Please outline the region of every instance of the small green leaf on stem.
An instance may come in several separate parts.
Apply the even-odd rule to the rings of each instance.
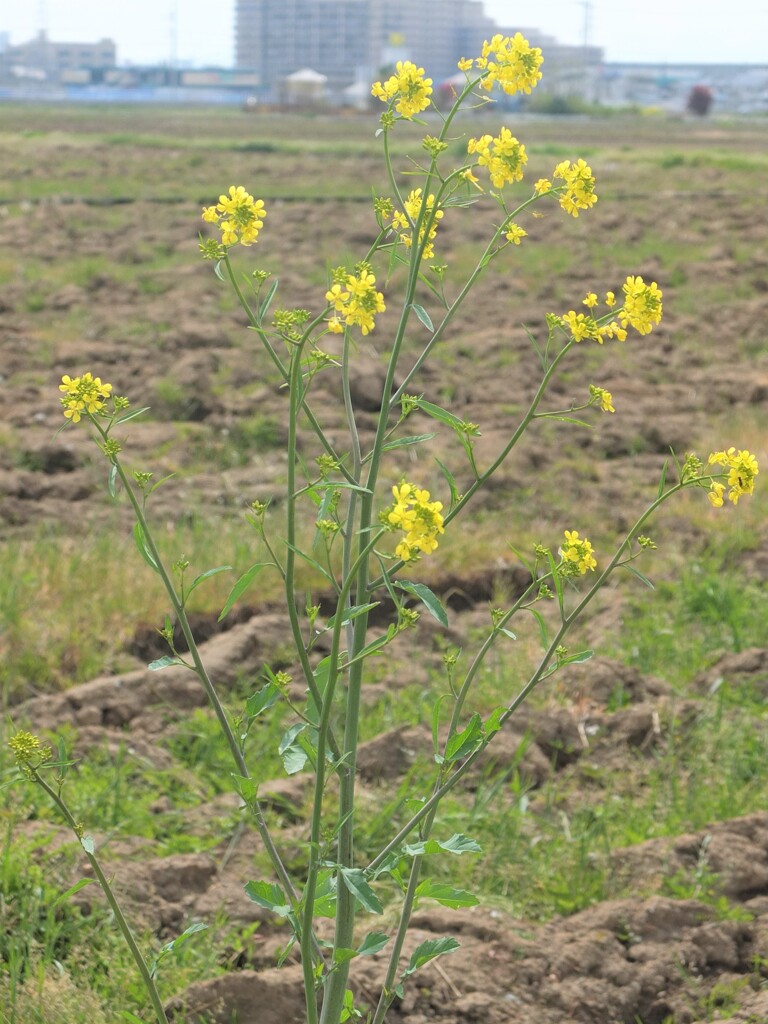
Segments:
[[[159,572],[159,567],[154,557],[148,547],[146,538],[141,523],[134,523],[133,533],[135,542],[141,556],[154,572]]]
[[[51,905],[52,910],[88,885],[96,882],[96,879],[92,878],[82,878],[63,893],[59,895]]]
[[[622,566],[635,576],[646,586],[652,590],[656,589],[653,582],[641,572],[634,567],[628,564]]]
[[[394,586],[419,598],[433,617],[442,625],[448,627],[448,622],[447,614],[441,602],[429,587],[421,583],[416,583],[405,580],[398,580],[394,582]]]
[[[432,321],[427,312],[420,304],[413,303],[412,308],[418,318],[429,331],[434,331],[434,327]]]
[[[456,889],[445,883],[440,883],[426,880],[417,887],[416,894],[417,899],[429,898],[433,899],[442,905],[454,909],[478,905],[477,897],[465,890]]]
[[[166,655],[149,663],[147,667],[151,671],[157,671],[175,665],[184,665],[183,661],[178,657],[174,656]]]
[[[460,948],[460,942],[447,936],[439,939],[428,940],[422,943],[414,950],[408,966],[399,977],[404,980],[413,974],[430,961],[440,956],[454,951]]]
[[[291,914],[291,908],[287,901],[281,888],[275,883],[249,881],[245,886],[245,891],[249,898],[258,905],[273,912],[278,916],[284,918]]]
[[[224,571],[231,571],[233,567],[229,565],[222,565],[206,571],[198,575],[191,583],[187,591],[187,596],[189,596],[196,587],[205,580]]]
[[[460,760],[469,755],[479,746],[483,739],[482,720],[479,714],[475,713],[471,718],[467,726],[460,732],[451,737],[446,747],[445,761],[451,763]]]
[[[367,911],[376,914],[383,914],[383,908],[377,896],[366,880],[364,873],[361,869],[353,868],[347,868],[339,866],[339,874],[349,892],[354,896]]]
[[[386,933],[376,932],[372,932],[367,935],[357,950],[358,955],[370,955],[380,951],[388,942],[390,937]]]
[[[273,566],[274,562],[266,562],[262,563],[257,563],[252,566],[237,580],[229,594],[222,610],[218,618],[219,622],[223,620],[237,601],[247,589],[253,580],[264,567],[269,566]]]

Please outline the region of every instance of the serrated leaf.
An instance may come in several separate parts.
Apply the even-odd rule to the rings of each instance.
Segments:
[[[179,657],[168,655],[166,655],[149,663],[147,667],[149,671],[157,671],[175,665],[183,665],[183,661]]]
[[[339,874],[349,892],[354,896],[367,911],[376,914],[383,914],[383,908],[377,896],[366,880],[364,873],[361,869],[339,867]]]
[[[274,562],[266,562],[262,563],[256,563],[240,576],[234,585],[227,598],[221,613],[218,618],[219,622],[223,620],[236,602],[248,588],[253,580],[264,567],[269,566],[274,566]]]
[[[654,583],[641,572],[631,565],[625,564],[623,567],[635,576],[646,586],[652,590],[655,589]]]
[[[357,950],[358,955],[370,955],[379,952],[388,942],[390,937],[386,933],[376,932],[372,932],[367,935]]]
[[[299,745],[293,745],[286,750],[282,756],[283,765],[287,775],[291,775],[296,774],[304,769],[309,759],[307,752]]]
[[[414,445],[424,441],[430,440],[436,436],[434,433],[410,436],[387,442],[382,445],[381,451],[388,451],[403,447]]]
[[[358,956],[357,950],[349,948],[336,948],[333,952],[333,966],[336,967],[342,964],[350,961]]]
[[[192,582],[187,590],[187,596],[189,596],[196,587],[205,580],[209,578],[225,571],[229,571],[233,569],[233,567],[229,565],[222,565],[208,570],[198,575]]]
[[[318,873],[313,909],[315,917],[335,919],[337,908],[337,888],[334,874],[330,869]]]
[[[275,705],[281,695],[280,690],[274,683],[270,682],[246,699],[246,713],[250,719],[254,719]]]
[[[417,887],[416,898],[427,898],[432,899],[444,906],[454,909],[478,905],[477,897],[465,890],[456,889],[445,883],[440,883],[426,880]]]
[[[148,548],[142,525],[138,522],[134,524],[133,533],[135,542],[141,556],[154,572],[160,572],[157,563]]]
[[[96,882],[96,879],[92,878],[82,878],[76,883],[61,894],[54,900],[50,907],[54,908],[67,900],[85,887]]]
[[[406,580],[398,580],[394,582],[394,586],[403,591],[414,595],[422,602],[433,617],[442,625],[448,627],[448,622],[447,614],[443,605],[431,589],[427,586],[421,583],[416,583]]]
[[[291,913],[291,909],[280,887],[274,883],[249,881],[245,886],[245,891],[249,898],[258,905],[271,911],[281,918],[285,918]]]
[[[455,834],[447,840],[430,839],[423,842],[408,844],[403,847],[403,853],[407,856],[418,856],[434,854],[445,852],[460,855],[464,853],[479,853],[483,851],[477,842],[462,834]]]
[[[462,759],[472,753],[478,746],[482,740],[482,722],[480,714],[474,713],[467,726],[460,732],[451,737],[446,747],[445,760],[449,763]]]
[[[403,972],[400,977],[403,981],[413,974],[430,961],[440,956],[454,951],[460,947],[459,941],[449,937],[439,938],[440,939],[427,940],[419,945],[414,951],[410,959],[409,965]]]
[[[418,318],[427,329],[432,332],[435,330],[431,319],[425,308],[418,304],[414,303],[413,302],[412,307]]]
[[[279,282],[276,277],[272,282],[266,295],[259,308],[257,320],[260,324],[261,323],[269,309],[270,306],[278,287]]]

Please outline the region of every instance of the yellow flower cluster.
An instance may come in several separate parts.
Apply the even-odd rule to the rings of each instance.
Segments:
[[[222,236],[221,241],[224,246],[231,246],[239,243],[245,246],[254,244],[263,225],[263,219],[267,216],[263,200],[255,200],[243,187],[234,185],[229,188],[229,195],[220,195],[218,203],[203,209],[202,217],[204,221],[218,224]]]
[[[649,285],[645,284],[641,276],[627,278],[623,288],[625,297],[623,308],[619,313],[619,318],[623,327],[630,325],[642,335],[650,333],[654,325],[660,323],[662,315],[662,293],[655,282]]]
[[[742,495],[752,495],[754,488],[754,482],[759,470],[756,457],[747,450],[737,451],[733,446],[726,451],[715,452],[709,455],[708,461],[710,465],[714,464],[726,466],[729,472],[727,481],[727,485],[717,481],[713,481],[708,496],[714,507],[722,507],[726,486],[731,489],[728,492],[728,498],[735,506]]]
[[[578,531],[570,531],[566,530],[564,534],[565,543],[560,549],[564,567],[573,567],[583,575],[589,570],[594,571],[597,563],[593,555],[593,547],[587,538],[580,538]]]
[[[521,227],[515,223],[511,222],[509,225],[505,235],[506,239],[512,243],[519,246],[521,243],[522,238],[527,236],[527,232]]]
[[[576,313],[573,309],[558,319],[569,332],[576,343],[589,338],[601,344],[607,338],[616,338],[623,342],[627,336],[627,326],[632,327],[642,335],[647,335],[662,318],[662,293],[655,282],[647,286],[641,277],[629,276],[623,286],[625,298],[624,305],[617,312],[618,319],[601,325],[592,312],[598,302],[597,294],[590,291],[582,302],[591,311],[587,314]],[[617,304],[614,292],[608,291],[605,296],[605,304],[610,310]]]
[[[591,403],[600,402],[601,410],[605,412],[616,413],[613,404],[612,394],[604,388],[590,384],[589,386]]]
[[[481,87],[489,92],[496,82],[506,94],[511,95],[521,92],[529,94],[542,78],[542,74],[539,69],[543,61],[541,50],[536,47],[532,47],[519,31],[512,37],[497,34],[483,44],[481,56],[474,60],[475,66],[486,72],[480,82]],[[468,71],[472,64],[471,60],[463,59],[458,64],[460,70]]]
[[[326,293],[326,300],[340,316],[332,318],[329,322],[329,328],[334,333],[339,333],[343,330],[341,318],[347,326],[359,325],[364,336],[375,328],[374,315],[386,309],[382,293],[376,290],[375,276],[366,264],[355,274],[348,274],[343,284],[336,282]]]
[[[528,160],[525,148],[511,133],[509,129],[502,127],[499,136],[484,135],[477,139],[470,138],[467,149],[469,154],[478,153],[478,164],[487,168],[494,188],[502,188],[507,182],[512,183],[522,180],[524,167]]]
[[[579,217],[579,210],[588,209],[596,203],[598,198],[594,192],[595,180],[591,168],[582,158],[573,163],[566,160],[557,165],[552,176],[565,182],[565,189],[559,193],[559,201],[562,208],[568,213],[575,217]],[[542,192],[548,190],[543,188],[544,184],[549,184],[544,178],[537,182],[537,195],[539,185]]]
[[[103,383],[99,377],[93,377],[89,372],[72,379],[69,375],[64,375],[58,389],[64,393],[60,399],[64,410],[64,416],[73,423],[79,422],[83,413],[90,415],[98,414],[105,406],[105,400],[110,397],[112,390],[112,385],[108,383]]]
[[[431,501],[429,491],[417,488],[409,483],[403,482],[391,488],[396,502],[384,513],[383,521],[392,528],[402,530],[405,535],[395,549],[396,555],[404,561],[412,561],[418,558],[420,554],[429,554],[438,547],[437,535],[444,533],[444,520],[441,513],[443,506],[440,501]]]
[[[409,61],[397,61],[395,73],[385,83],[376,82],[372,85],[371,94],[388,104],[397,96],[395,109],[403,118],[410,119],[416,114],[426,109],[431,104],[432,79],[426,78],[424,68],[420,68]]]
[[[417,220],[421,210],[423,199],[422,189],[418,188],[411,191],[404,203],[405,212],[394,210],[393,215],[393,228],[398,229],[407,229]],[[445,212],[441,209],[437,209],[428,232],[428,237],[423,252],[423,260],[430,260],[434,258],[434,249],[433,242],[437,232],[437,222],[443,218]],[[419,244],[424,240],[427,223],[431,218],[435,202],[435,194],[429,194],[426,199],[424,218],[419,234]],[[406,231],[400,234],[400,239],[408,250],[412,244],[412,235]]]

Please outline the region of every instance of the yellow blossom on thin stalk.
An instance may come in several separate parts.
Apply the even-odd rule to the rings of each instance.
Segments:
[[[382,293],[376,290],[375,278],[368,265],[362,265],[356,274],[347,274],[344,286],[336,282],[326,293],[326,299],[331,306],[340,316],[331,318],[328,322],[331,332],[340,333],[341,321],[350,326],[360,326],[363,336],[369,333],[375,328],[374,315],[386,309]]]
[[[400,484],[393,486],[392,492],[395,499],[394,504],[382,512],[380,521],[390,529],[403,531],[404,536],[395,549],[395,555],[405,561],[414,561],[422,554],[429,554],[438,547],[437,535],[444,533],[443,504],[438,501],[431,501],[429,491],[416,487],[412,484],[404,481]]]
[[[534,184],[534,194],[538,196],[550,191],[553,187],[551,182],[545,178],[539,178]]]
[[[754,488],[755,477],[759,474],[758,462],[755,456],[747,450],[737,450],[731,447],[726,451],[714,452],[710,454],[708,461],[710,465],[724,465],[728,470],[727,485],[717,481],[713,481],[708,496],[714,507],[722,507],[726,487],[730,488],[728,492],[728,498],[734,505],[738,504],[739,498],[743,495],[752,495]]]
[[[92,416],[101,413],[105,406],[105,400],[110,397],[112,390],[112,385],[108,383],[103,383],[99,377],[94,378],[89,371],[81,376],[72,378],[68,375],[64,375],[58,389],[64,393],[60,399],[64,410],[64,416],[73,423],[79,422],[83,414]]]
[[[519,31],[512,37],[497,34],[483,44],[481,55],[475,61],[475,65],[486,72],[479,85],[486,91],[490,91],[497,83],[506,94],[511,95],[521,92],[529,94],[542,78],[540,69],[543,59],[540,48],[531,46]]]
[[[650,333],[655,325],[661,322],[662,314],[662,293],[655,282],[647,286],[642,277],[628,276],[623,286],[624,296],[624,302],[623,307],[618,314],[622,327],[629,325],[643,335]]]
[[[392,228],[397,229],[407,229],[418,219],[423,201],[421,187],[411,191],[404,203],[404,212],[395,210],[392,215]],[[434,259],[434,248],[433,244],[437,231],[437,222],[444,217],[444,211],[438,208],[434,213],[434,218],[429,229],[427,241],[424,247],[422,258],[426,260]],[[426,201],[426,207],[419,235],[419,243],[424,240],[427,222],[431,217],[435,202],[435,194],[428,194]],[[406,231],[400,234],[400,239],[409,251],[412,244],[412,235]]]
[[[561,207],[574,217],[578,217],[580,210],[589,208],[597,202],[597,196],[594,191],[595,179],[590,168],[582,158],[573,163],[566,160],[557,165],[552,176],[564,182],[564,186],[558,186],[559,200]]]
[[[424,68],[420,68],[409,61],[397,61],[395,73],[385,83],[376,82],[372,85],[371,94],[387,104],[397,97],[395,109],[403,118],[409,119],[431,105],[432,79],[426,78]]]
[[[593,548],[588,539],[579,537],[578,531],[570,531],[566,530],[564,534],[565,543],[560,549],[564,567],[574,566],[583,576],[589,570],[593,572],[598,564],[593,555]]]
[[[599,402],[601,407],[602,411],[607,412],[614,413],[615,411],[613,404],[612,394],[607,390],[595,385],[589,385],[591,402],[595,403]]]
[[[263,225],[263,219],[267,216],[263,200],[255,200],[242,186],[233,186],[228,189],[228,195],[220,195],[218,203],[203,209],[202,218],[206,222],[218,224],[222,236],[221,241],[223,245],[229,247],[238,243],[247,246],[254,244]]]
[[[514,244],[520,246],[522,238],[527,236],[527,232],[518,225],[511,222],[505,235],[506,239]]]
[[[467,150],[469,154],[478,153],[478,165],[487,167],[493,186],[500,189],[506,184],[520,181],[523,177],[523,169],[528,160],[525,146],[514,137],[508,128],[502,126],[498,138],[487,134],[476,139],[472,137],[468,143]]]

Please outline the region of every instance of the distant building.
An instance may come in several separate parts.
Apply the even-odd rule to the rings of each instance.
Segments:
[[[608,106],[628,106],[655,107],[671,113],[685,113],[690,90],[697,86],[706,86],[713,94],[713,113],[765,113],[768,109],[768,65],[684,64],[649,64],[612,62],[605,65],[600,78],[598,100]]]
[[[370,83],[388,72],[398,60],[410,60],[424,68],[436,86],[454,76],[458,59],[479,54],[484,41],[498,31],[511,35],[520,28],[501,29],[486,15],[481,0],[236,0],[236,65],[242,68],[253,68],[261,80],[261,97],[266,100],[279,99],[285,80],[294,73],[309,69],[326,78],[329,101],[339,101],[360,83]],[[532,29],[527,35],[532,45],[545,45],[549,84],[560,91],[585,90],[585,63],[589,63],[591,79],[603,58],[601,49],[560,46],[553,40]]]
[[[115,66],[117,57],[116,45],[111,39],[103,39],[96,43],[78,42],[56,42],[49,40],[46,33],[42,31],[34,39],[26,43],[0,48],[0,73],[5,77],[34,77],[54,81],[71,79],[73,74],[88,73],[89,79],[93,74]]]

